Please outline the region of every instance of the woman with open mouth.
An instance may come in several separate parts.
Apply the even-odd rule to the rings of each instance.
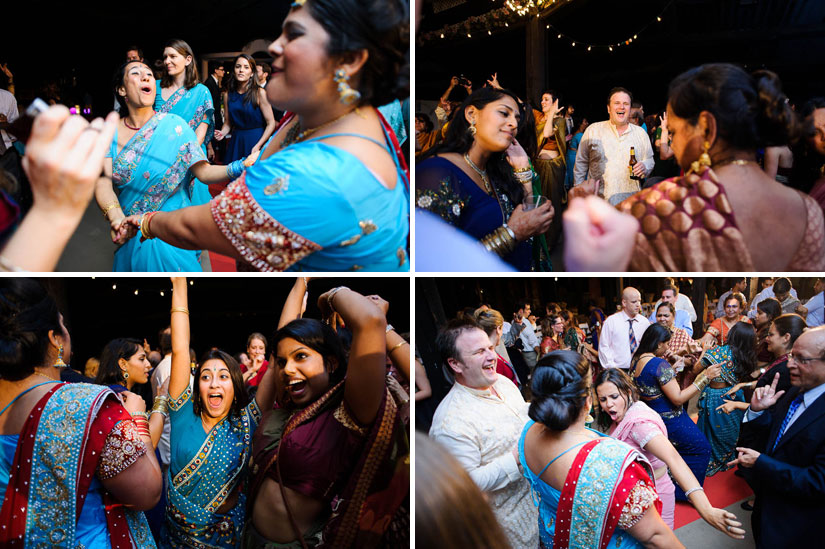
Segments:
[[[320,311],[329,320],[336,312],[353,335],[349,353],[332,327],[317,320],[299,318],[306,283],[299,279],[285,304],[279,329],[273,337],[274,361],[266,375],[275,374],[278,406],[264,414],[253,441],[250,498],[252,509],[244,534],[243,547],[364,547],[408,545],[408,527],[399,527],[409,516],[403,504],[409,492],[409,449],[397,405],[386,386],[386,356],[403,372],[409,376],[410,346],[385,322],[389,304],[377,296],[366,297],[345,287],[335,288],[317,298]]]
[[[661,517],[672,530],[674,526],[675,488],[668,469],[673,478],[687,494],[688,498],[706,522],[731,537],[742,540],[745,531],[740,531],[736,516],[711,505],[703,489],[685,462],[667,438],[667,431],[660,416],[639,399],[638,391],[627,374],[616,368],[610,368],[600,373],[595,381],[595,387],[601,409],[610,419],[608,434],[628,444],[644,455],[653,467],[656,490],[663,504]]]
[[[135,213],[129,217],[130,236],[143,224],[145,234],[185,249],[207,249],[242,260],[263,271],[301,270],[306,271],[409,271],[408,250],[409,218],[409,173],[395,135],[377,108],[397,98],[405,98],[409,91],[409,3],[403,0],[295,0],[278,37],[267,50],[273,56],[272,75],[265,91],[272,107],[291,112],[262,149],[259,161],[207,204],[175,212],[165,211],[155,215]]]
[[[234,547],[238,545],[246,508],[246,491],[243,487],[250,455],[252,435],[261,417],[261,410],[271,408],[274,401],[274,376],[268,372],[258,389],[255,400],[248,399],[239,365],[232,357],[220,350],[211,350],[202,359],[195,370],[194,383],[190,386],[189,321],[187,286],[185,278],[172,278],[173,291],[171,315],[172,355],[171,373],[169,382],[171,438],[166,517],[162,538],[169,547]]]
[[[115,252],[113,271],[149,271],[196,272],[202,270],[199,261],[200,251],[178,248],[157,240],[127,239],[119,233],[126,215],[145,214],[150,217],[159,211],[172,211],[191,205],[196,198],[195,188],[201,184],[192,180],[194,176],[204,183],[225,182],[242,169],[241,160],[230,166],[213,166],[208,163],[195,134],[184,119],[174,113],[154,112],[156,89],[150,67],[138,61],[124,63],[115,73],[114,90],[124,114],[118,124],[111,148],[104,162],[104,172],[112,179],[100,178],[96,187],[95,196],[104,216],[110,223],[113,241],[122,245]],[[247,159],[247,163],[254,161],[254,155]],[[143,237],[152,236],[144,230]]]

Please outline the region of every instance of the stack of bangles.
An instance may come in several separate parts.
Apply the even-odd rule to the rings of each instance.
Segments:
[[[693,384],[701,393],[705,387],[709,384],[710,380],[704,372],[701,372],[697,377],[693,383]]]
[[[514,231],[505,224],[480,240],[481,242],[488,251],[493,252],[502,257],[506,256],[514,250],[518,243]]]
[[[138,432],[141,436],[145,436],[151,438],[149,427],[148,414],[145,412],[133,412],[132,417],[136,425]]]
[[[139,226],[141,234],[144,239],[152,239],[156,237],[151,234],[149,227],[152,217],[158,213],[156,210],[152,212],[147,212],[142,215],[140,219],[140,224]]]
[[[158,413],[162,415],[164,418],[168,418],[168,404],[169,400],[168,396],[156,396],[150,414]]]
[[[243,172],[246,167],[244,163],[245,158],[243,158],[232,162],[226,166],[226,173],[230,180],[234,180],[238,178]]]
[[[528,165],[527,167],[520,169],[513,169],[513,174],[517,181],[522,184],[531,183],[533,178],[533,171],[532,167]]]

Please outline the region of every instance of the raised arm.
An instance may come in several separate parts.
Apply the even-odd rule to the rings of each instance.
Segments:
[[[297,277],[294,284],[287,297],[284,303],[277,328],[281,328],[293,320],[301,318],[305,305],[305,301],[308,290],[308,277]]]
[[[350,351],[344,393],[344,398],[349,408],[360,423],[369,425],[375,419],[386,390],[386,321],[384,313],[368,298],[345,287],[338,287],[318,297],[318,305],[326,319],[334,312],[339,313],[346,325],[353,332],[353,339]]]
[[[406,340],[395,331],[387,320],[386,341],[386,351],[387,355],[393,364],[409,382],[411,378],[410,365],[410,347]],[[389,307],[389,303],[377,295],[371,295],[366,297],[379,307],[386,317]]]
[[[171,322],[172,356],[171,361],[171,371],[169,383],[169,394],[171,399],[177,399],[189,385],[190,374],[190,328],[188,304],[188,291],[185,277],[172,277],[173,290],[172,295]]]

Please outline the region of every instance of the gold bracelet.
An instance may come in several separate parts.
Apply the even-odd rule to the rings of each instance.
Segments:
[[[350,289],[345,286],[339,286],[330,291],[330,292],[327,296],[327,303],[329,308],[332,312],[336,312],[333,303],[333,298],[340,290],[345,289]]]
[[[701,372],[694,381],[693,384],[701,392],[708,385],[710,381],[705,373]]]
[[[106,205],[102,210],[103,217],[108,219],[107,215],[109,211],[113,210],[111,209],[121,208],[119,202],[115,201]]]
[[[407,343],[405,340],[402,340],[402,341],[393,346],[387,353],[388,355],[392,353],[395,350]]]
[[[179,312],[185,313],[185,314],[189,315],[190,313],[187,307],[175,307],[170,310],[170,313]]]
[[[519,169],[514,168],[513,171],[515,173],[522,173],[532,171],[532,169],[529,165],[525,168]]]

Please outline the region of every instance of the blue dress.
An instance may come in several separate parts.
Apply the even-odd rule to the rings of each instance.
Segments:
[[[575,165],[577,150],[583,136],[583,132],[577,132],[570,140],[566,153],[566,169],[565,188],[568,190],[574,186],[574,174],[573,174]]]
[[[722,345],[708,351],[702,361],[705,366],[724,362],[720,376],[711,381],[727,383],[727,387],[716,389],[708,386],[703,390],[699,400],[699,416],[697,422],[697,426],[710,443],[711,451],[711,459],[705,475],[710,476],[720,471],[729,470],[727,463],[737,458],[736,448],[740,427],[744,414],[743,410],[733,410],[729,415],[716,408],[729,401],[745,402],[744,393],[742,389],[736,392],[732,398],[724,399],[723,395],[738,381],[735,374],[736,366],[733,361],[733,357],[729,345]]]
[[[206,145],[211,141],[214,134],[214,107],[209,89],[204,84],[197,84],[190,89],[180,88],[164,102],[161,92],[161,80],[156,80],[156,97],[154,107],[155,111],[175,114],[184,119],[194,132],[201,123],[205,122],[209,125],[201,148],[204,158],[206,158]],[[209,202],[211,197],[207,186],[194,179],[199,184],[194,185],[192,197],[192,205],[201,205]]]
[[[711,455],[711,448],[707,439],[690,418],[681,405],[673,405],[660,388],[675,378],[675,372],[668,362],[662,358],[654,357],[647,362],[639,376],[634,378],[643,401],[661,416],[667,430],[668,438],[688,466],[701,485],[703,485]],[[676,501],[687,501],[682,488],[674,480]]]
[[[508,196],[499,189],[498,194],[502,204],[484,191],[458,167],[450,161],[440,157],[430,157],[416,165],[416,205],[439,216],[445,221],[466,233],[478,241],[499,228],[510,215],[515,207],[511,202]],[[532,250],[530,240],[525,240],[518,244],[515,250],[501,259],[520,271],[530,271],[532,264]],[[505,216],[501,215],[504,208]]]
[[[198,162],[206,160],[193,130],[178,115],[158,113],[149,121],[117,152],[118,137],[116,132],[108,156],[113,158],[113,182],[123,211],[126,216],[153,211],[173,211],[192,205],[193,187],[206,187],[201,183],[195,183],[188,168]],[[199,251],[180,249],[157,239],[140,242],[140,238],[136,236],[118,249],[114,256],[114,271],[183,272],[200,272]]]
[[[256,145],[263,135],[266,123],[260,107],[250,102],[244,101],[244,95],[231,90],[228,94],[227,107],[227,114],[232,136],[228,141],[226,151],[225,160],[227,164],[231,162],[248,156],[252,149]]]
[[[225,417],[206,434],[200,416],[194,413],[192,399],[200,397],[188,386],[181,395],[170,403],[170,464],[168,472],[168,497],[163,547],[193,547],[193,541],[208,547],[237,547],[245,519],[247,493],[243,485],[246,479],[251,448],[251,438],[261,418],[261,412],[254,399],[243,409],[239,417],[232,415]],[[224,515],[216,512],[237,488],[237,504]]]
[[[605,439],[596,448],[609,450],[599,457],[599,470],[588,471],[588,467],[593,468],[593,460],[587,462],[578,477],[579,489],[576,494],[576,499],[587,499],[573,502],[573,519],[571,527],[570,547],[598,546],[600,527],[605,521],[612,494],[623,473],[623,467],[626,463],[628,454],[634,456],[638,453],[629,446],[602,433],[587,429]],[[552,460],[538,473],[534,473],[526,463],[524,444],[527,432],[534,424],[534,420],[529,420],[523,429],[518,444],[520,465],[526,480],[530,483],[533,500],[539,511],[539,531],[542,544],[546,549],[553,549],[554,543],[556,520],[561,492],[544,482],[540,477],[551,464],[567,452],[577,450],[589,441],[583,442],[570,448]],[[637,540],[620,528],[616,527],[606,547],[610,549],[623,549],[644,547]],[[588,482],[601,482],[599,489],[588,491]],[[583,508],[590,508],[590,512],[578,513]],[[586,496],[598,492],[597,499]],[[585,545],[575,542],[584,541]],[[611,473],[610,478],[604,473]],[[590,525],[589,529],[581,527]]]
[[[259,160],[212,202],[213,219],[223,234],[252,266],[263,271],[393,271],[408,272],[407,241],[409,230],[409,200],[407,175],[389,145],[361,135],[339,133],[306,140],[286,147],[263,160]],[[362,138],[372,141],[385,149],[395,159],[398,178],[393,189],[386,188],[359,159],[347,151],[325,143],[324,139],[342,135]]]

